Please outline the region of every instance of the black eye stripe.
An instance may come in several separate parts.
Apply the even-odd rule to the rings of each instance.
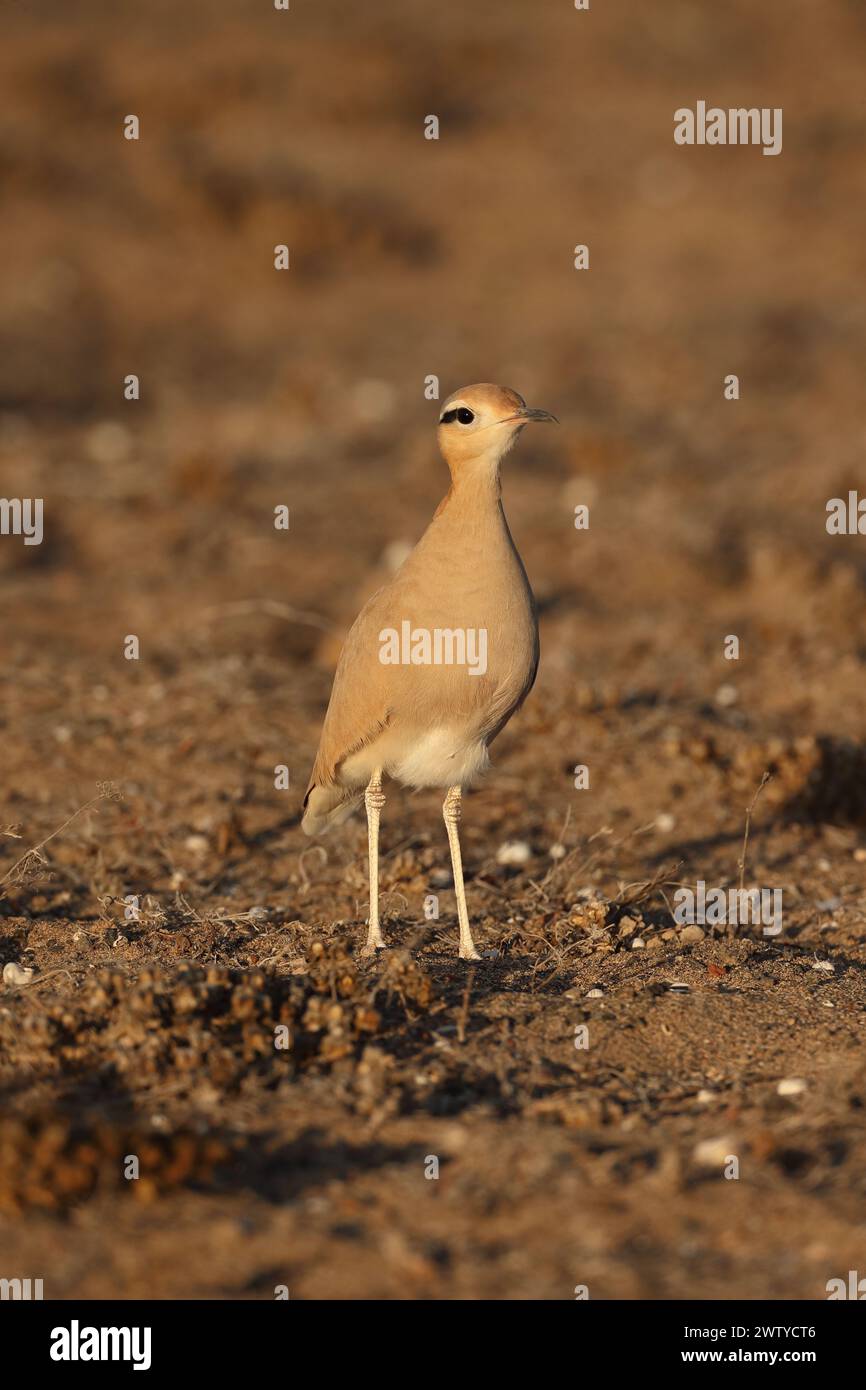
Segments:
[[[463,407],[458,407],[446,411],[440,419],[440,423],[452,423],[456,418],[460,423],[469,424],[475,419],[473,412],[467,408]]]

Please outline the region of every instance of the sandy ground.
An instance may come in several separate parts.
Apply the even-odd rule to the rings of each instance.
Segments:
[[[866,1274],[866,989],[866,539],[826,534],[826,501],[863,486],[865,15],[850,3],[648,7],[499,3],[262,6],[154,1],[126,12],[92,1],[46,19],[20,5],[3,17],[0,250],[6,283],[0,322],[0,493],[45,499],[44,543],[3,535],[0,959],[36,973],[0,991],[0,1277],[44,1277],[46,1297],[313,1298],[574,1298],[819,1298],[852,1268]],[[494,769],[463,810],[464,858],[480,963],[461,964],[439,795],[390,789],[383,825],[383,897],[390,951],[363,963],[367,835],[355,820],[315,847],[296,827],[342,633],[404,546],[418,538],[447,486],[423,381],[432,374],[445,394],[468,380],[505,381],[563,423],[525,436],[504,470],[505,507],[541,607],[542,661],[534,694],[494,747]],[[783,931],[681,928],[671,914],[678,885],[738,885],[747,807],[754,803],[743,882],[784,893]],[[784,108],[784,152],[674,146],[673,110],[697,101]],[[291,270],[273,270],[275,244],[290,245]],[[121,138],[126,114],[140,115],[141,140]],[[572,269],[575,244],[590,246],[590,271]],[[140,375],[141,400],[122,400],[127,374]],[[440,115],[440,141],[423,140],[427,114]],[[739,374],[740,400],[723,399],[727,374]],[[277,505],[291,508],[290,530],[274,530]]]

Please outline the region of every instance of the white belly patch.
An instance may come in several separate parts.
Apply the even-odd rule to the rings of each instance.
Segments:
[[[447,728],[432,728],[418,736],[386,760],[385,769],[389,775],[406,785],[417,788],[430,787],[468,786],[489,767],[489,755],[486,745],[476,738],[467,741],[466,735]]]

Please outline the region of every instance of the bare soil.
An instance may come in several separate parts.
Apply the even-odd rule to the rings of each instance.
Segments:
[[[866,1269],[866,618],[866,539],[826,534],[826,501],[863,485],[865,15],[849,2],[594,7],[382,0],[374,6],[168,3],[126,8],[88,0],[57,14],[7,6],[0,48],[3,300],[0,316],[0,493],[45,499],[44,543],[3,536],[0,960],[35,972],[0,988],[0,1277],[44,1277],[46,1298],[270,1298],[284,1284],[293,1298],[574,1298],[825,1298],[827,1280]],[[505,507],[542,610],[542,660],[535,692],[495,745],[493,772],[466,801],[461,838],[480,963],[461,963],[439,795],[386,789],[382,871],[388,952],[360,961],[366,911],[366,827],[356,820],[312,846],[297,820],[342,633],[403,546],[419,536],[446,487],[423,381],[435,373],[443,394],[470,380],[503,380],[563,423],[525,436],[505,466]],[[743,882],[784,891],[783,931],[683,930],[671,914],[678,885],[738,885],[747,808],[754,803]],[[673,110],[696,100],[784,108],[784,153],[674,146]],[[590,271],[572,269],[574,244],[590,245]],[[140,115],[141,140],[121,138],[127,113]],[[286,242],[292,269],[273,270],[273,246]],[[440,115],[440,141],[422,139],[426,114]],[[141,400],[122,400],[127,374],[140,375]],[[726,374],[740,375],[741,399],[723,399]],[[589,530],[573,529],[576,505],[590,506]],[[279,504],[291,507],[290,531],[272,525]]]

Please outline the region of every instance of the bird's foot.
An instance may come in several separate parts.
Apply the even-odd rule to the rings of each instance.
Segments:
[[[379,937],[379,939],[367,940],[360,952],[361,958],[370,958],[375,956],[377,952],[387,948],[387,944],[383,938]]]
[[[463,959],[480,960],[481,958],[480,953],[472,946],[465,947],[461,946],[459,953],[459,958]]]

